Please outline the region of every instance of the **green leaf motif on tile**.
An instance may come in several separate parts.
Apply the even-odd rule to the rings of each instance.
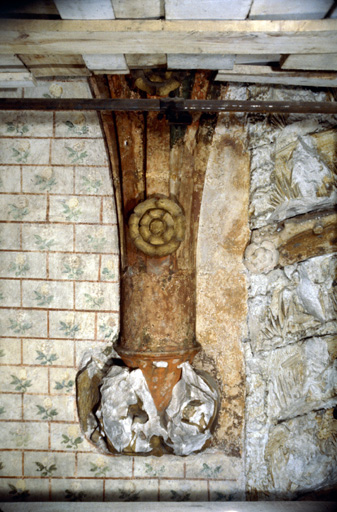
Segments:
[[[40,191],[49,191],[51,190],[53,186],[57,184],[57,182],[54,176],[53,176],[49,178],[42,175],[35,174],[35,185],[39,186]]]
[[[23,206],[18,206],[14,204],[9,204],[9,215],[15,220],[23,220],[24,217],[29,214],[29,210],[27,207]]]
[[[52,363],[58,359],[58,358],[57,354],[53,353],[54,354],[46,354],[43,352],[39,350],[36,350],[36,351],[38,355],[36,358],[37,361],[41,361],[40,364],[43,365],[48,365],[46,364],[52,365]]]
[[[104,267],[102,271],[102,275],[103,279],[108,280],[113,280],[115,278],[115,274],[111,270],[106,267]]]
[[[83,438],[81,437],[76,437],[76,438],[62,434],[62,438],[63,438],[62,444],[66,444],[66,448],[76,449],[74,450],[78,449],[80,443],[81,444],[83,442]]]
[[[1,470],[5,467],[3,463],[2,462],[1,460],[0,463],[0,470]]]
[[[20,481],[15,484],[17,485],[9,484],[8,485],[10,489],[9,494],[12,500],[23,501],[27,499],[30,495],[30,493],[28,489],[26,489],[25,480]]]
[[[42,416],[42,419],[45,420],[51,420],[58,415],[58,411],[54,408],[50,407],[46,407],[39,405],[37,405],[38,410],[37,414]]]
[[[111,325],[108,323],[104,323],[99,326],[99,330],[101,334],[102,336],[103,334],[104,339],[108,339],[112,337],[115,333],[116,329],[116,327],[114,323]]]
[[[93,472],[95,477],[105,477],[107,472],[110,470],[109,466],[108,466],[100,461],[98,463],[94,464],[95,463],[90,463],[91,467],[90,472]]]
[[[16,334],[23,334],[33,327],[33,324],[25,321],[23,320],[20,321],[14,320],[10,318],[9,321],[10,323],[9,328]]]
[[[165,467],[164,465],[157,469],[152,466],[151,464],[147,463],[145,463],[145,473],[150,476],[157,477],[159,477],[163,475],[165,471]]]
[[[5,412],[5,408],[2,406],[0,406],[0,415],[4,414]]]
[[[107,242],[107,239],[104,237],[100,237],[89,235],[87,237],[88,243],[94,251],[99,252],[103,251]]]
[[[30,266],[27,262],[27,258],[25,254],[18,254],[15,260],[16,261],[11,262],[9,267],[9,271],[14,273],[16,277],[18,277],[25,276],[28,271],[30,270]]]
[[[175,501],[182,502],[186,501],[190,501],[190,492],[184,491],[182,491],[170,490],[172,500]]]
[[[99,308],[103,305],[104,301],[104,297],[96,297],[91,295],[87,293],[84,294],[86,300],[86,304],[87,304],[89,308]]]
[[[60,330],[63,331],[64,335],[68,337],[74,338],[76,335],[76,333],[80,331],[80,326],[77,324],[72,323],[74,322],[68,322],[60,321]]]
[[[213,468],[206,463],[204,463],[202,467],[201,473],[207,477],[205,478],[217,478],[218,476],[223,470],[222,466],[220,465]]]
[[[29,132],[29,126],[26,124],[24,124],[19,122],[13,123],[15,122],[7,122],[6,124],[7,126],[6,133],[13,133],[18,134],[23,136],[24,135]]]
[[[66,221],[77,221],[82,212],[81,211],[77,198],[72,198],[67,202],[64,200],[60,201],[63,207],[63,212],[62,212],[65,217]]]
[[[10,384],[14,386],[15,386],[15,390],[20,392],[25,393],[26,392],[28,388],[32,386],[32,384],[31,380],[27,380],[26,378],[21,378],[21,379],[15,375],[12,374],[11,377],[12,377],[12,381]]]
[[[75,135],[85,135],[89,133],[89,128],[87,124],[85,124],[85,117],[82,113],[76,118],[75,122],[68,120],[64,122],[68,129],[68,133],[74,134]]]
[[[120,500],[127,502],[131,502],[138,501],[140,498],[140,491],[124,489],[118,488],[119,496],[118,496]]]
[[[102,181],[98,179],[84,176],[82,176],[82,187],[89,193],[95,193],[97,194],[99,190],[102,185]]]
[[[0,294],[0,301],[3,301],[4,299],[5,298],[3,293],[1,291]],[[0,356],[1,358],[1,354]]]
[[[45,306],[50,305],[54,298],[54,296],[52,295],[47,295],[39,291],[36,291],[35,289],[34,293],[35,295],[34,300],[36,300],[38,306]]]
[[[65,489],[65,499],[72,502],[82,502],[86,497],[87,496],[85,492],[80,490]]]
[[[12,437],[15,444],[17,448],[26,447],[27,447],[31,438],[25,427],[19,427],[17,430],[9,432]]]
[[[56,390],[65,390],[67,394],[71,392],[74,385],[74,381],[72,380],[68,380],[64,379],[61,381],[56,381],[55,384],[56,384],[54,388]]]
[[[35,239],[35,243],[41,251],[42,250],[50,250],[53,245],[55,245],[56,241],[55,243],[54,239],[44,239],[39,235],[34,235]]]
[[[53,472],[57,470],[57,466],[54,464],[49,465],[45,465],[39,462],[35,462],[35,463],[37,467],[36,471],[40,473],[42,477],[50,476],[54,473]]]
[[[82,147],[84,150],[84,143],[78,143],[72,148],[68,146],[64,147],[68,150],[69,154],[68,155],[71,162],[72,163],[83,163],[83,161],[88,155],[86,151],[82,151]]]
[[[5,355],[5,351],[2,349],[0,349],[0,357],[4,357]]]
[[[67,278],[72,279],[78,279],[82,276],[84,272],[82,268],[72,268],[69,264],[65,263],[62,265],[64,266],[64,270],[62,272],[63,274],[67,274]]]
[[[22,143],[18,148],[12,148],[12,155],[14,159],[15,159],[17,163],[26,163],[28,158],[30,154],[30,143],[26,141],[26,144]]]

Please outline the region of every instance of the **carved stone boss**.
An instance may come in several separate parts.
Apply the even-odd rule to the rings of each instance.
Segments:
[[[150,114],[145,124],[143,115],[134,113],[119,113],[113,131],[108,117],[103,118],[110,147],[115,144],[113,167],[121,242],[121,322],[120,335],[115,347],[125,366],[113,363],[108,369],[96,369],[91,362],[78,378],[78,406],[81,425],[86,434],[99,448],[116,453],[153,454],[173,453],[179,455],[186,455],[200,450],[209,444],[213,425],[217,414],[218,394],[213,378],[203,372],[194,370],[190,364],[201,347],[196,340],[195,328],[196,314],[196,277],[195,258],[200,207],[207,159],[197,157],[204,152],[202,137],[197,137],[201,118],[198,114],[193,124],[179,131],[180,138],[174,147],[175,133],[164,118],[158,121],[157,114]],[[147,151],[140,150],[135,141],[143,141],[146,137]],[[156,148],[159,156],[156,169],[154,163]],[[114,157],[117,148],[120,154],[118,161]],[[208,137],[214,127],[207,126]],[[129,138],[134,144],[130,149]]]

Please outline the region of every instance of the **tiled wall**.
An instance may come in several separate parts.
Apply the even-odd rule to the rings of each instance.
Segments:
[[[1,321],[0,328],[0,497],[2,501],[13,500],[110,500],[123,501],[134,500],[215,501],[242,497],[238,489],[241,466],[239,459],[226,457],[221,453],[210,452],[185,459],[177,457],[147,458],[103,456],[85,440],[79,429],[75,400],[75,375],[83,355],[89,351],[105,350],[118,331],[119,286],[118,265],[118,243],[113,194],[107,157],[98,118],[95,113],[64,112],[0,112],[0,205],[1,215],[0,232],[1,252],[0,275]],[[16,97],[91,97],[87,82],[69,81],[65,82],[41,82],[38,87],[6,94]]]

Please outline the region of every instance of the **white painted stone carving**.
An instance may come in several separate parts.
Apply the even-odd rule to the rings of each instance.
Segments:
[[[278,262],[279,258],[279,254],[273,242],[267,240],[263,240],[260,244],[258,243],[253,243],[248,246],[245,253],[245,264],[248,269],[249,270],[255,273],[267,273],[274,269]]]

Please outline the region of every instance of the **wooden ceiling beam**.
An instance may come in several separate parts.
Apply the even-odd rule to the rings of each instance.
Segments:
[[[215,21],[205,20],[78,20],[7,20],[0,20],[0,54],[69,54],[70,48],[72,54],[100,54],[123,53],[142,54],[146,53],[201,54],[263,54],[267,53],[286,54],[296,53],[298,54],[335,53],[337,45],[337,20],[328,19],[299,21],[295,20],[280,21],[246,20]]]

